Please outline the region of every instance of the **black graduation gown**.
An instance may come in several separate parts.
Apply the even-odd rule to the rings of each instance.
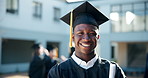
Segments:
[[[56,65],[49,71],[48,78],[109,78],[109,69],[110,65],[109,61],[103,59],[102,58],[100,63],[99,64],[99,59],[95,62],[94,66],[88,69],[84,69],[77,64],[71,57],[70,59],[69,59],[66,61],[58,65]],[[124,78],[124,73],[122,73],[122,71],[118,65],[116,63],[116,71],[115,78]]]

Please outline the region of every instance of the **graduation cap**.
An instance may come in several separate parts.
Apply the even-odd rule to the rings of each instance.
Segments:
[[[68,24],[69,26],[70,24],[70,45],[68,46],[72,47],[72,33],[73,27],[74,29],[76,25],[81,24],[90,24],[95,26],[99,28],[99,24],[100,25],[105,22],[109,20],[109,19],[98,10],[88,2],[87,1],[85,2],[70,12],[61,18],[61,20]]]
[[[37,44],[33,44],[31,48],[36,49],[38,49],[43,46],[39,43],[35,43]]]
[[[57,48],[53,45],[47,45],[47,50],[49,50],[49,52],[55,48]]]

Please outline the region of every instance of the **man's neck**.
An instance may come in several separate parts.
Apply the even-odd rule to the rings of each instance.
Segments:
[[[95,55],[95,52],[89,53],[91,54],[87,54],[77,53],[76,51],[76,56],[82,60],[86,62],[90,61],[91,59],[95,57],[96,53]]]

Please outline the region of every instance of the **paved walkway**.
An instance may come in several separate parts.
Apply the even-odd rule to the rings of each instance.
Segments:
[[[29,78],[27,73],[9,73],[11,74],[6,74],[0,75],[0,78]]]

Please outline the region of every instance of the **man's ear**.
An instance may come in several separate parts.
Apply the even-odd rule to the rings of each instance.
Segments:
[[[97,35],[97,39],[100,39],[100,35]]]
[[[72,34],[72,39],[74,42],[74,34]]]

